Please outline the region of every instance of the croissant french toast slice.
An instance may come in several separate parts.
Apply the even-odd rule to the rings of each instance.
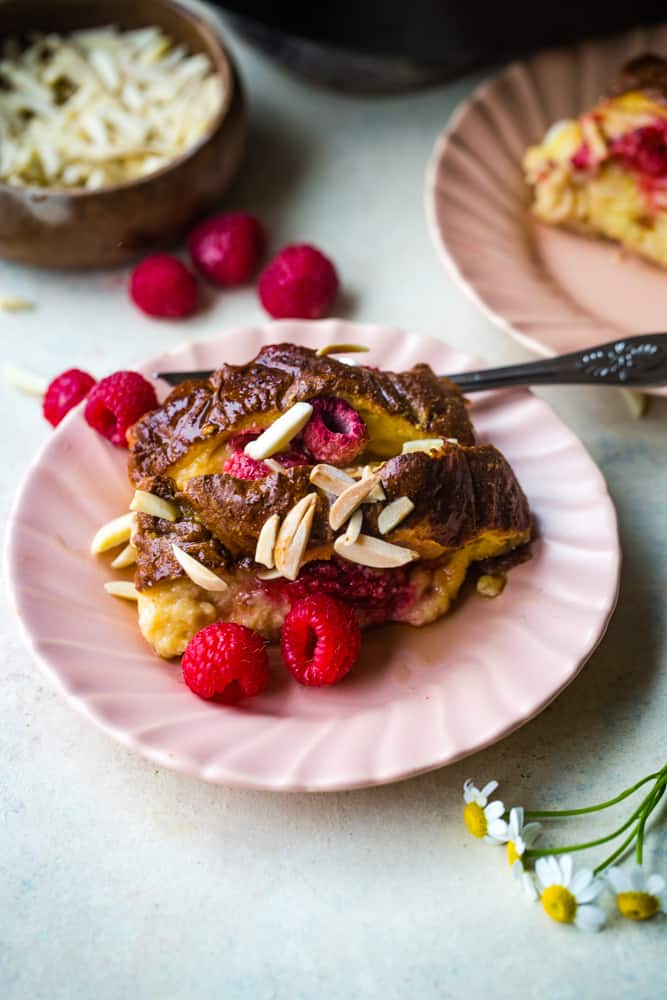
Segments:
[[[297,402],[322,397],[335,397],[350,403],[362,418],[368,433],[367,449],[361,460],[387,459],[401,450],[402,442],[428,437],[452,438],[467,446],[475,442],[465,400],[454,383],[438,378],[427,365],[417,365],[405,373],[385,372],[362,366],[349,366],[331,357],[318,357],[312,349],[290,344],[265,346],[253,361],[241,366],[224,365],[207,381],[189,381],[176,388],[159,408],[145,416],[129,431],[131,482],[141,488],[157,476],[170,476],[181,489],[193,477],[221,471],[229,453],[227,442],[242,431],[263,429]]]

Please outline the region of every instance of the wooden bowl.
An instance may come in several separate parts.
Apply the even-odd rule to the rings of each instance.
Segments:
[[[193,52],[205,52],[222,78],[224,94],[222,106],[207,135],[179,158],[147,177],[95,190],[11,186],[0,182],[0,257],[42,267],[83,268],[120,265],[146,252],[177,241],[194,219],[206,213],[222,195],[239,167],[245,142],[246,126],[244,103],[236,68],[218,37],[202,18],[169,0],[65,0],[56,4],[44,0],[6,0],[0,4],[0,39],[38,30],[64,33],[81,28],[114,24],[125,30],[155,25]]]

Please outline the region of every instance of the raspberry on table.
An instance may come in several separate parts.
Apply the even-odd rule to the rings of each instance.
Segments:
[[[96,381],[90,374],[77,368],[73,368],[63,372],[51,381],[46,391],[43,401],[43,415],[52,426],[57,426],[67,413],[82,401],[89,393]]]
[[[261,693],[269,684],[269,666],[265,642],[260,634],[244,626],[229,622],[215,622],[201,629],[189,642],[183,655],[181,665],[185,684],[202,699],[215,699],[227,704],[233,704],[243,697],[248,697]]]
[[[103,379],[95,385],[89,394],[84,413],[87,423],[113,444],[119,447],[127,447],[126,432],[141,417],[147,412],[157,407],[158,403],[154,387],[141,374],[131,371],[119,371]]]
[[[363,451],[367,443],[368,435],[364,421],[355,409],[342,399],[337,397],[317,397],[309,401],[313,407],[312,416],[303,431],[303,441],[306,448],[317,461],[340,466],[350,465]]]
[[[151,316],[161,318],[181,318],[191,315],[197,307],[198,295],[198,288],[195,276],[177,257],[167,254],[157,254],[147,258],[137,265],[132,273],[130,281],[130,294],[133,301],[142,311]]]
[[[202,276],[218,286],[235,286],[247,282],[254,274],[264,251],[266,240],[264,229],[258,219],[250,214],[238,212],[229,212],[216,215],[203,221],[193,229],[188,238],[188,247],[193,264]]]
[[[339,279],[333,263],[314,246],[306,244],[288,246],[282,249],[265,268],[260,277],[258,286],[260,301],[267,312],[274,318],[291,318],[318,319],[327,313],[339,289]]]
[[[320,592],[296,601],[286,616],[281,635],[281,652],[288,669],[298,682],[307,686],[323,686],[337,683],[345,677],[357,660],[361,644],[361,632],[351,608],[345,603]]]

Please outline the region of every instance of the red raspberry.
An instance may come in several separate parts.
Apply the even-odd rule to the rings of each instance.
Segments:
[[[141,374],[131,371],[119,371],[101,380],[90,392],[84,413],[87,423],[115,445],[119,447],[127,447],[126,432],[145,413],[157,407],[158,403],[154,388]]]
[[[303,441],[310,454],[318,461],[343,466],[351,464],[364,450],[368,436],[364,421],[354,408],[338,397],[318,397],[310,401],[313,407],[313,413],[303,432]]]
[[[325,594],[319,593],[295,602],[285,619],[281,637],[281,652],[287,667],[298,682],[307,686],[321,686],[333,684],[343,679],[353,666],[359,654],[361,642],[361,632],[352,611],[347,604]]]
[[[216,285],[225,286],[239,285],[249,280],[255,272],[264,249],[266,240],[263,227],[253,215],[237,212],[230,212],[217,215],[203,221],[188,236],[188,246],[193,264],[203,276]]]
[[[244,696],[253,696],[265,690],[269,681],[269,665],[264,640],[260,634],[244,626],[229,622],[216,622],[203,628],[190,640],[183,655],[181,664],[184,679],[189,689],[203,699],[215,699],[227,704],[233,704]]]
[[[176,318],[188,316],[194,312],[197,306],[198,290],[195,277],[178,258],[167,254],[157,254],[144,259],[133,271],[130,282],[130,295],[135,304],[144,312],[151,316],[163,318]]]
[[[95,384],[95,379],[89,374],[79,369],[74,368],[65,371],[52,380],[48,387],[43,400],[43,415],[55,428],[68,412],[84,399]]]
[[[616,139],[612,145],[612,154],[623,160],[628,167],[651,178],[661,178],[667,176],[667,122],[657,122],[650,125],[643,126]]]
[[[304,244],[284,247],[265,269],[259,278],[259,297],[264,308],[273,318],[293,318],[316,319],[322,317],[331,306],[339,288],[339,280],[333,263],[313,246]]]
[[[256,460],[245,454],[243,450],[249,442],[256,439],[261,432],[257,431],[236,435],[229,443],[234,450],[223,466],[223,472],[228,474],[238,479],[254,480],[263,478],[272,474],[272,470],[260,460]],[[302,452],[295,449],[275,455],[275,459],[287,468],[308,464],[310,459]]]

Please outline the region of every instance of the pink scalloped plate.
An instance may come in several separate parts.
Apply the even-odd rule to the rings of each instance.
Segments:
[[[667,25],[636,30],[610,39],[585,43],[573,48],[544,52],[524,62],[512,64],[500,76],[480,87],[460,108],[436,143],[426,175],[425,203],[429,229],[441,259],[456,282],[483,309],[487,317],[532,350],[546,357],[636,334],[665,331],[667,313],[667,272],[621,252],[617,246],[539,224],[530,217],[528,189],[523,180],[521,161],[526,147],[540,140],[551,123],[575,116],[593,104],[604,92],[623,63],[644,51],[667,53]],[[667,395],[667,388],[646,390],[657,395]]]
[[[493,743],[541,711],[575,676],[603,635],[616,601],[620,559],[615,512],[602,476],[583,446],[544,402],[524,390],[476,395],[471,410],[480,439],[494,442],[510,460],[529,498],[540,531],[532,560],[511,571],[505,593],[491,602],[470,591],[447,617],[422,629],[393,625],[365,633],[361,660],[343,684],[327,689],[305,689],[292,680],[274,655],[272,683],[267,693],[231,708],[199,700],[184,686],[178,664],[157,659],[138,632],[135,607],[107,596],[102,584],[114,575],[106,559],[89,556],[90,539],[99,525],[126,509],[131,495],[127,477],[127,453],[111,446],[86,425],[80,409],[69,415],[38,454],[17,497],[8,535],[8,578],[27,639],[37,659],[73,705],[114,737],[158,764],[222,784],[277,790],[331,790],[377,785],[439,767]],[[480,362],[439,342],[388,328],[335,321],[313,322],[286,321],[236,331],[188,346],[143,364],[142,371],[213,368],[223,362],[245,363],[266,343],[290,341],[316,347],[333,342],[368,344],[367,362],[398,371],[425,361],[441,374],[469,369]]]

